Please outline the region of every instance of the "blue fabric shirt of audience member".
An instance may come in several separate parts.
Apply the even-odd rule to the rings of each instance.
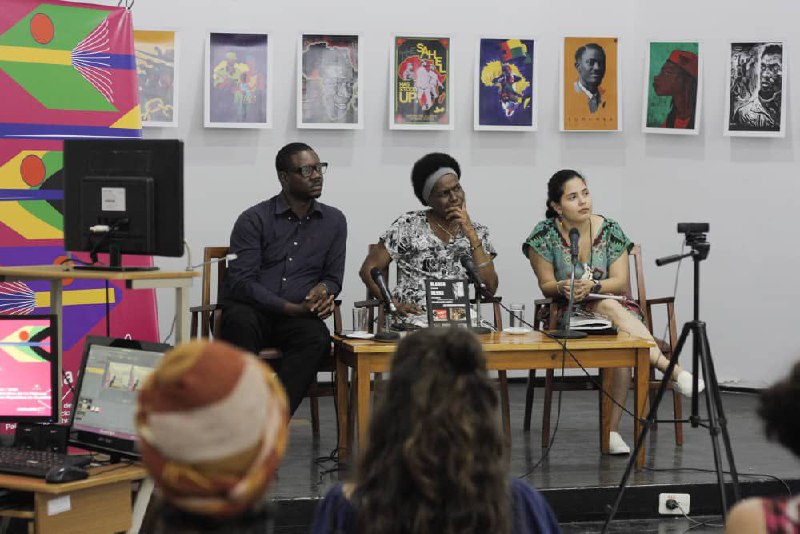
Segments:
[[[310,289],[321,282],[325,283],[329,294],[338,294],[342,288],[347,230],[346,218],[339,209],[314,201],[307,214],[300,218],[292,211],[283,195],[279,194],[248,209],[239,216],[231,233],[230,252],[238,255],[237,259],[229,263],[224,286],[224,300],[231,299],[252,305],[268,313],[281,313],[286,302],[301,303]]]
[[[512,534],[548,534],[561,532],[558,522],[550,506],[540,493],[523,481],[513,477],[510,482],[510,488],[512,500],[511,520]],[[354,534],[358,533],[357,524],[357,510],[344,494],[342,485],[337,485],[330,489],[317,509],[311,530],[312,534]]]
[[[593,280],[602,280],[608,278],[609,268],[625,251],[629,252],[633,245],[616,221],[605,217],[600,230],[597,236],[592,242],[589,261],[585,263],[579,263],[576,267],[575,279],[583,278],[588,265]],[[522,246],[522,252],[527,258],[530,247],[553,266],[555,278],[559,281],[571,277],[572,265],[569,245],[557,228],[558,221],[554,217],[538,222]]]

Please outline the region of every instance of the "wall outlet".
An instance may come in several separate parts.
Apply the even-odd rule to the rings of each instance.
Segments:
[[[661,493],[659,496],[659,506],[658,513],[664,515],[683,515],[684,513],[688,515],[690,511],[690,494],[683,494]],[[675,500],[680,506],[670,510],[667,505],[667,500]]]

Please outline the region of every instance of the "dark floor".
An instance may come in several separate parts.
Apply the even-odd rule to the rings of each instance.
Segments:
[[[553,507],[567,533],[599,532],[606,514],[606,506],[614,502],[629,457],[602,456],[599,452],[597,391],[563,392],[561,415],[554,443],[548,458],[533,471],[529,472],[542,455],[540,444],[541,404],[539,398],[534,404],[534,419],[530,433],[522,432],[525,383],[510,383],[512,430],[511,475],[521,477],[541,490]],[[719,527],[695,525],[692,520],[720,524],[719,494],[709,431],[684,425],[684,446],[675,447],[673,425],[663,423],[649,436],[646,469],[632,475],[611,532],[684,532],[693,526],[692,532],[721,532]],[[316,459],[327,456],[334,450],[336,441],[335,413],[332,399],[322,399],[321,414],[323,421],[319,440],[312,439],[308,406],[301,406],[291,424],[291,442],[270,495],[278,502],[278,534],[307,532],[316,501],[330,486],[347,476],[339,471],[325,472],[337,468],[336,462]],[[793,491],[800,491],[800,466],[793,456],[780,447],[765,440],[755,412],[756,395],[728,392],[722,396],[743,495],[775,494],[789,491],[777,477],[786,481]],[[692,496],[690,518],[674,517],[658,520],[658,494],[666,492],[688,493]],[[621,433],[632,447],[632,419],[624,415]],[[661,411],[663,417],[671,417],[671,398],[665,398]],[[701,395],[701,416],[705,414],[704,395]],[[685,414],[691,409],[687,401],[684,405]]]

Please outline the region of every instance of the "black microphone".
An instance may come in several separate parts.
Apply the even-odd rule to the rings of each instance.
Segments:
[[[580,236],[579,232],[576,228],[572,228],[569,232],[570,248],[572,267],[570,281],[570,292],[568,300],[568,305],[566,314],[562,315],[562,321],[561,328],[555,331],[545,332],[550,337],[561,339],[573,339],[586,337],[587,333],[578,331],[572,331],[570,328],[570,320],[572,316],[574,303],[574,289],[575,273],[579,249],[579,240]]]
[[[377,267],[373,267],[370,271],[371,278],[378,287],[385,307],[391,314],[397,313],[397,309],[392,299],[388,289],[381,269]]]
[[[579,242],[580,236],[579,232],[576,228],[572,228],[569,232],[570,247],[570,251],[573,265],[576,263],[579,252]]]
[[[474,262],[473,258],[467,254],[460,255],[460,262],[467,272],[470,279],[476,285],[483,291],[485,291],[487,287],[480,274],[477,267]]]

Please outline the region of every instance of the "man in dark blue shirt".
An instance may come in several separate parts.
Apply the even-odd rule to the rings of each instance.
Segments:
[[[341,291],[345,261],[346,219],[340,210],[316,201],[321,195],[326,163],[321,163],[315,151],[305,143],[291,143],[281,148],[276,157],[276,169],[282,189],[281,193],[248,209],[240,215],[234,226],[230,240],[230,251],[239,257],[229,265],[224,286],[221,338],[255,354],[265,347],[277,347],[283,353],[276,370],[288,393],[292,415],[298,407],[315,377],[319,361],[330,351],[330,334],[323,320],[330,316],[334,308],[334,296]]]

